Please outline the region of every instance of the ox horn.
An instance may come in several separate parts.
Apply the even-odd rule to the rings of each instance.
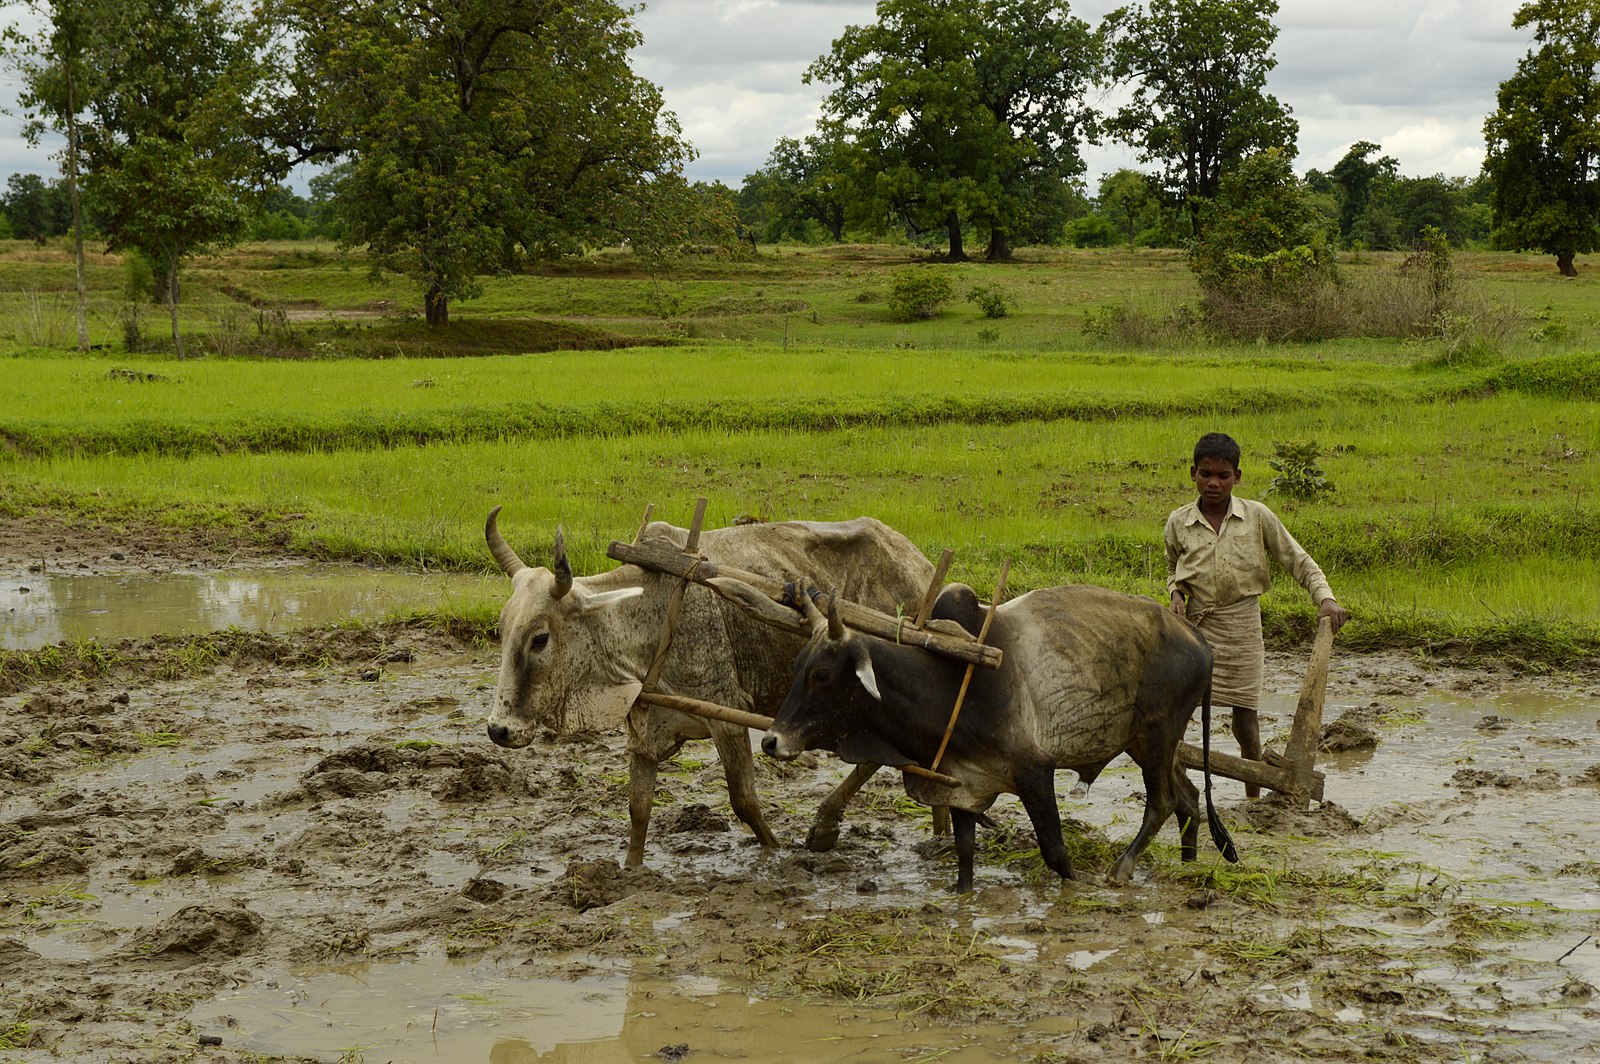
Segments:
[[[486,540],[493,556],[506,576],[511,577],[527,567],[514,550],[506,541],[499,531],[497,525],[497,519],[502,507],[497,505],[488,514],[485,529]]]
[[[797,597],[800,610],[807,620],[812,624],[813,634],[822,630],[827,624],[827,619],[818,608],[813,597],[816,593],[816,589],[809,587],[798,589]]]
[[[564,542],[564,528],[558,526],[554,546],[554,557],[552,567],[556,582],[552,594],[553,599],[561,600],[573,587],[573,577]]]
[[[839,616],[836,590],[829,589],[828,596],[829,603],[827,616],[828,634],[830,640],[837,642],[843,639],[845,635],[845,627]]]

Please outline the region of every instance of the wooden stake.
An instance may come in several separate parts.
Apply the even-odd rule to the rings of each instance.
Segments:
[[[975,666],[970,662],[966,668],[950,718],[935,757],[929,767],[937,772],[959,717]],[[1002,598],[1010,566],[1010,560],[1008,556],[1003,561],[996,588],[990,607],[977,638],[979,645],[983,644]]]
[[[649,503],[646,507],[645,511],[637,532],[633,540],[633,544],[638,544],[641,540],[645,530],[652,518],[653,510],[653,503]]]

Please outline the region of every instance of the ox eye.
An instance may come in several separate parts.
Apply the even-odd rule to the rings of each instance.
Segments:
[[[831,682],[832,676],[831,668],[826,667],[819,667],[811,672],[811,681],[814,686],[826,686]]]
[[[533,650],[541,650],[545,648],[549,641],[549,632],[540,632],[530,641],[530,645]]]

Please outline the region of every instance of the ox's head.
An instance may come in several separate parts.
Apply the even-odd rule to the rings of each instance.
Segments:
[[[867,639],[849,631],[839,620],[836,604],[829,595],[829,607],[825,616],[806,595],[801,595],[801,604],[813,624],[813,636],[798,657],[793,681],[777,717],[760,742],[764,753],[785,761],[808,749],[834,750],[847,760],[904,763],[906,759],[877,757],[853,749],[867,742],[871,722],[882,719],[880,694]]]
[[[630,635],[618,604],[643,593],[639,586],[596,592],[573,580],[560,530],[557,534],[552,568],[526,566],[497,529],[498,505],[489,513],[485,531],[490,551],[513,584],[512,595],[500,614],[502,663],[486,731],[496,745],[514,748],[526,746],[540,725],[562,730],[607,727],[620,723],[640,689],[639,681],[618,668],[617,656],[608,649]]]

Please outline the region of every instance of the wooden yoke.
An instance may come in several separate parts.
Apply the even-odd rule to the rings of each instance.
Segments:
[[[837,602],[841,620],[850,627],[887,640],[918,646],[937,654],[987,668],[997,668],[1004,657],[1001,649],[980,644],[956,624],[931,620],[924,629],[910,629],[903,620],[839,598]],[[704,584],[755,614],[752,604],[730,592],[729,580],[745,584],[777,603],[784,602],[784,584],[763,576],[709,562],[670,548],[651,544],[611,542],[606,554],[614,560]],[[808,627],[797,612],[793,625],[780,619],[780,614],[761,610],[756,619],[801,631]]]

